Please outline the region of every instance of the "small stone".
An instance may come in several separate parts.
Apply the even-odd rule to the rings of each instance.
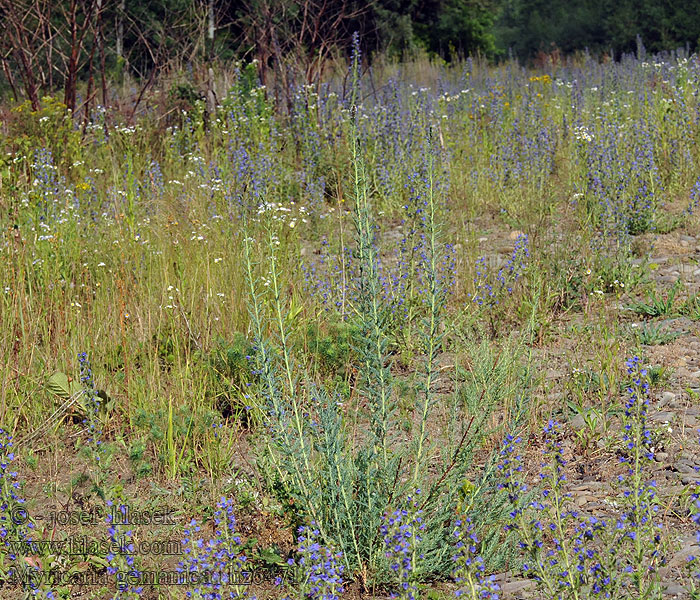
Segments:
[[[650,417],[652,421],[657,422],[667,423],[672,421],[674,417],[674,413],[667,411],[662,411],[654,414]]]
[[[510,581],[501,585],[501,590],[504,596],[507,595],[512,595],[531,590],[535,587],[535,582],[530,580],[517,580],[515,581]]]
[[[509,237],[512,240],[516,240],[519,236],[524,235],[522,231],[516,230],[514,230],[510,232]]]
[[[668,453],[664,452],[659,452],[654,454],[654,459],[658,462],[663,463],[667,460],[669,456]]]
[[[675,581],[668,582],[662,582],[662,586],[667,596],[685,596],[688,591],[685,586]]]
[[[688,464],[688,462],[681,460],[674,465],[674,468],[679,472],[685,474],[697,474],[697,472],[694,464]],[[700,473],[698,476],[700,477]]]
[[[696,427],[698,424],[698,420],[695,416],[686,414],[682,416],[682,420],[684,425],[688,427]]]
[[[575,502],[579,508],[583,508],[583,507],[594,499],[593,497],[586,495],[581,495],[583,496],[578,496],[575,500]]]
[[[578,430],[582,429],[586,426],[585,419],[583,415],[579,413],[574,416],[570,421],[570,424],[573,429]]]
[[[700,547],[692,539],[692,541],[685,543],[681,548],[669,561],[668,566],[673,568],[687,564],[687,560],[689,556],[700,556]]]
[[[677,395],[671,392],[667,391],[662,393],[661,398],[660,405],[663,406],[675,400],[676,396]]]

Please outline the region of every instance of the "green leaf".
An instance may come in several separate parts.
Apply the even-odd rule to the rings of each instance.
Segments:
[[[47,380],[46,387],[49,392],[63,399],[67,399],[81,390],[80,386],[75,381],[71,382],[66,374],[60,372],[56,372]]]
[[[258,557],[261,560],[270,565],[280,565],[284,564],[284,561],[280,555],[275,549],[271,548],[266,548],[261,551]]]

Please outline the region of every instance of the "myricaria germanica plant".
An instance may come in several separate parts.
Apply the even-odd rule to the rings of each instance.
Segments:
[[[312,522],[320,543],[337,549],[338,562],[366,588],[378,585],[395,586],[397,573],[390,566],[402,563],[387,561],[385,538],[395,534],[383,530],[399,499],[414,498],[422,512],[420,555],[411,556],[410,579],[399,578],[411,588],[427,577],[452,571],[451,531],[443,525],[452,521],[458,499],[452,492],[463,484],[475,450],[483,440],[482,426],[490,410],[467,416],[464,405],[454,400],[454,418],[438,436],[429,435],[428,423],[434,418],[436,388],[441,376],[438,363],[445,336],[444,311],[451,279],[451,251],[442,240],[441,228],[445,207],[444,187],[437,184],[445,157],[434,137],[426,137],[421,176],[413,184],[420,187],[420,245],[415,260],[421,275],[419,301],[419,337],[423,364],[414,377],[417,393],[409,435],[399,422],[389,334],[390,308],[386,302],[369,167],[364,160],[366,141],[359,127],[363,107],[353,100],[346,119],[352,163],[350,177],[352,189],[354,232],[352,292],[344,296],[356,335],[353,341],[357,370],[353,405],[350,409],[338,394],[312,380],[295,359],[290,336],[294,316],[286,293],[288,273],[283,268],[278,251],[280,224],[262,214],[257,219],[247,215],[243,245],[251,325],[255,348],[253,356],[255,383],[250,395],[257,399],[266,425],[260,433],[260,462],[271,489],[276,491],[302,524]],[[478,497],[494,486],[479,486]],[[358,66],[353,66],[354,77],[359,77]],[[413,495],[416,489],[424,490],[420,497]]]

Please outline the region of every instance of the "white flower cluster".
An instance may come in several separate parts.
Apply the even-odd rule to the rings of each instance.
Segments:
[[[573,128],[574,136],[577,140],[582,140],[588,142],[593,141],[593,136],[587,128],[583,126],[577,126]]]

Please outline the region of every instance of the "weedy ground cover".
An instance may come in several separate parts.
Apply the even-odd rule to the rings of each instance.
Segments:
[[[694,593],[692,535],[696,527],[695,439],[700,383],[697,254],[698,153],[700,61],[681,52],[640,60],[630,55],[601,65],[587,56],[531,71],[514,64],[377,63],[369,74],[357,49],[347,67],[317,88],[294,84],[288,107],[276,107],[244,66],[222,74],[232,85],[213,115],[196,99],[172,112],[167,92],[133,123],[99,111],[77,130],[59,103],[47,97],[38,113],[21,104],[7,109],[2,128],[0,168],[0,341],[2,384],[0,388],[0,575],[27,597],[199,598],[300,597],[494,598],[517,588],[536,598],[661,598],[672,585],[679,594]],[[46,541],[67,543],[77,537],[116,544],[67,555]],[[146,526],[127,514],[167,507],[174,521]],[[146,552],[166,538],[180,543],[177,553]],[[105,576],[100,585],[79,587],[79,573]],[[650,320],[683,314],[683,329]],[[100,509],[101,519],[68,518]],[[168,572],[174,579],[148,580],[153,572]],[[640,314],[650,322],[632,329]]]

